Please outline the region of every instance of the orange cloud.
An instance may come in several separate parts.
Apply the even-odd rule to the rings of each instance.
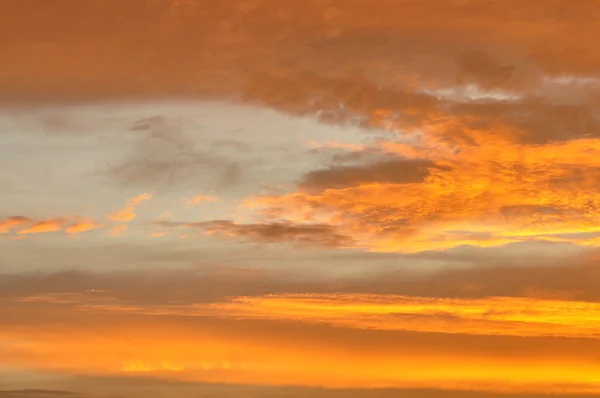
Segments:
[[[210,305],[211,313],[215,316],[322,323],[351,328],[389,330],[408,330],[421,332],[527,336],[552,336],[598,338],[598,328],[600,324],[600,303],[510,297],[498,297],[475,299],[430,298],[387,295],[332,294],[328,295],[310,294],[274,295],[260,297],[246,297],[233,299],[229,302]]]
[[[32,222],[33,221],[28,218],[20,216],[13,216],[0,220],[0,234],[4,234],[10,232],[10,230],[14,229],[25,224]]]
[[[218,201],[218,197],[212,195],[208,195],[200,194],[189,200],[186,203],[190,205],[197,205],[204,202],[214,202]]]
[[[92,221],[83,221],[71,225],[65,229],[65,232],[69,234],[76,234],[85,232],[100,228],[103,226]]]
[[[0,336],[5,341],[19,344],[0,346],[4,366],[30,370],[66,374],[126,377],[131,374],[141,373],[174,381],[239,384],[317,386],[344,388],[410,387],[511,392],[600,392],[597,375],[600,369],[594,358],[598,340],[576,339],[511,338],[500,336],[466,336],[423,334],[419,336],[393,331],[355,330],[282,322],[274,317],[268,322],[255,322],[231,319],[200,318],[184,319],[172,315],[151,317],[145,316],[108,314],[101,309],[83,313],[77,318],[70,317],[70,323],[46,323],[37,311],[47,313],[49,304],[57,314],[71,314],[70,308],[61,313],[61,303],[37,304],[30,302],[3,306],[0,311],[11,314],[18,310],[21,317],[36,316],[37,322],[33,325],[27,318],[21,323],[13,323],[20,317],[11,316],[12,321],[0,330]],[[279,314],[292,308],[280,301],[271,307]],[[304,312],[318,307],[306,300],[298,311]],[[335,307],[350,317],[357,311]],[[330,315],[332,309],[327,305],[320,308]],[[380,313],[369,309],[370,314]]]
[[[39,221],[27,228],[19,230],[17,234],[22,235],[34,234],[55,232],[60,231],[63,227],[68,221],[67,219],[63,218],[54,218],[56,219],[45,220]]]
[[[8,56],[13,62],[0,66],[0,83],[10,97],[32,101],[77,98],[171,97],[233,99],[340,126],[351,125],[378,132],[386,131],[389,152],[401,159],[313,171],[303,180],[310,188],[279,197],[255,199],[268,216],[255,221],[262,224],[285,221],[329,224],[367,250],[412,252],[468,245],[490,246],[535,239],[558,240],[598,246],[597,238],[581,239],[566,235],[597,232],[596,165],[591,152],[579,145],[597,140],[600,125],[596,114],[600,93],[598,77],[600,46],[594,39],[599,10],[592,1],[579,0],[575,11],[564,18],[565,0],[550,0],[542,6],[527,2],[510,1],[484,8],[476,1],[439,0],[434,8],[426,3],[370,0],[369,5],[341,0],[304,4],[231,0],[206,10],[199,7],[177,7],[178,13],[166,13],[158,1],[140,7],[122,4],[119,13],[136,21],[134,28],[115,39],[101,34],[96,20],[114,21],[113,8],[98,6],[93,13],[72,4],[83,22],[76,26],[60,22],[67,14],[47,21],[39,18],[47,6],[11,7],[6,15],[18,15],[13,20],[29,20],[38,32],[57,31],[53,46],[43,69],[35,65],[41,50],[24,39],[33,33],[14,26]],[[150,133],[133,158],[113,171],[124,182],[160,180],[169,184],[176,178],[196,178],[194,173],[181,172],[211,165],[237,176],[235,168],[203,154],[179,156],[181,148],[191,148],[176,124],[159,116],[138,122],[133,128]],[[135,218],[135,203],[107,217],[125,223]],[[361,150],[361,144],[330,142],[312,145]],[[423,160],[417,171],[406,167],[406,158]],[[122,59],[122,64],[101,67],[109,59]],[[92,41],[73,44],[71,38],[81,36]],[[210,45],[201,55],[193,49]],[[130,78],[144,70],[143,80]],[[138,36],[148,37],[147,43],[139,44]],[[67,60],[80,59],[76,68]]]
[[[119,211],[112,213],[107,216],[107,219],[114,221],[121,222],[128,222],[132,220],[136,217],[135,211],[136,207],[143,201],[149,200],[152,196],[148,193],[144,193],[134,198],[128,199],[125,208]]]
[[[72,234],[76,234],[88,231],[102,227],[102,226],[87,218],[76,216],[59,217],[51,219],[35,221],[26,217],[15,216],[0,221],[0,233],[6,233],[13,229],[18,229],[17,234],[18,235],[27,235],[43,233],[58,232],[64,229],[65,233]],[[32,224],[27,227],[19,229],[27,224]]]
[[[598,328],[600,324],[600,303],[517,297],[496,297],[472,299],[459,299],[366,294],[299,294],[291,295],[275,295],[232,298],[224,302],[209,304],[140,306],[119,305],[116,301],[108,304],[82,301],[75,308],[87,311],[96,311],[164,316],[211,316],[234,319],[253,319],[291,321],[302,323],[327,324],[345,328],[435,333],[540,337],[598,338]],[[52,301],[56,296],[49,296]],[[36,301],[42,299],[34,297]]]
[[[595,246],[599,241],[598,237],[579,235],[600,233],[600,193],[596,190],[597,180],[596,175],[600,169],[600,139],[584,139],[524,146],[510,141],[497,142],[497,137],[487,138],[481,134],[475,144],[449,144],[431,134],[413,144],[383,144],[384,149],[398,157],[396,163],[336,168],[308,173],[301,188],[322,186],[321,190],[249,198],[246,202],[247,207],[258,209],[261,220],[286,219],[292,222],[319,222],[328,224],[356,240],[359,245],[373,251],[395,251],[412,252],[435,249],[445,249],[462,245],[493,246],[529,240],[553,240]],[[420,171],[421,181],[411,180],[408,157],[427,160],[418,167],[426,167],[426,175]]]
[[[139,360],[124,362],[121,368],[122,372],[165,372],[163,371],[172,372],[179,372],[185,370],[185,365],[178,364],[174,364],[170,362],[166,361],[154,364],[153,363],[143,362]]]

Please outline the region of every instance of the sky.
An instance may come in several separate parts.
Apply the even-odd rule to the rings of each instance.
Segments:
[[[600,4],[593,0],[0,0],[0,398],[397,398],[567,398],[600,396],[600,43]]]

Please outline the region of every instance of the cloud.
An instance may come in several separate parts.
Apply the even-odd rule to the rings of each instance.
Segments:
[[[466,398],[503,398],[507,394],[500,392],[493,392],[414,388],[358,388],[314,388],[294,386],[260,386],[249,384],[237,385],[233,384],[213,383],[176,382],[147,377],[144,381],[147,387],[141,386],[139,381],[132,380],[128,378],[88,377],[79,376],[71,382],[62,382],[66,385],[74,385],[79,386],[85,384],[90,387],[84,389],[93,392],[93,387],[102,386],[103,391],[117,392],[126,389],[129,393],[128,397],[134,398],[149,397],[147,398],[161,397],[170,392],[176,392],[178,397],[186,398],[196,396],[200,391],[204,398],[234,398],[242,394],[247,398],[390,398],[394,397],[407,398],[455,398],[459,396]],[[46,390],[17,390],[13,391],[0,391],[0,398],[11,398],[28,397],[30,393],[36,398],[45,398],[38,395]],[[525,393],[516,393],[510,394],[517,398],[546,398],[549,394],[530,392]],[[556,398],[592,398],[596,395],[586,394],[555,393]]]
[[[460,389],[450,394],[463,397],[470,390],[598,393],[597,339],[598,271],[593,261],[583,264],[566,253],[591,254],[600,243],[600,150],[598,5],[593,1],[548,0],[543,2],[508,0],[492,5],[473,0],[405,1],[328,1],[224,0],[203,8],[199,1],[120,2],[60,0],[58,5],[47,2],[6,2],[5,63],[0,64],[0,102],[6,106],[69,103],[191,99],[257,105],[293,117],[309,118],[338,127],[335,140],[321,145],[319,152],[332,158],[315,169],[301,162],[303,174],[284,179],[296,157],[275,157],[261,134],[249,138],[270,184],[283,187],[277,194],[248,197],[243,204],[244,221],[158,223],[271,246],[257,248],[214,240],[151,239],[141,236],[136,245],[89,245],[76,239],[37,245],[2,239],[2,254],[13,269],[99,267],[104,275],[27,275],[2,279],[0,354],[7,366],[64,374],[117,375],[130,368],[171,380],[340,387],[412,386]],[[156,116],[131,123],[129,152],[102,171],[116,183],[143,191],[193,184],[195,191],[253,182],[250,169],[219,152],[220,145],[243,147],[224,138],[208,148],[195,144],[193,126],[155,111]],[[44,232],[85,232],[100,226],[89,218],[58,216],[31,219],[15,217],[0,220],[0,233],[9,238]],[[50,113],[38,120],[25,109],[21,115],[37,128],[6,128],[10,131],[49,130],[74,134],[90,131],[78,118]],[[141,201],[134,198],[120,211],[108,215],[110,234],[123,233]],[[148,266],[173,267],[217,260],[236,267],[214,266],[195,272],[149,274]],[[106,264],[119,269],[144,266],[140,273],[107,274]],[[349,391],[310,391],[301,394],[348,396]],[[280,242],[321,247],[295,251]],[[15,183],[41,188],[26,176]],[[183,364],[185,371],[172,372],[165,364]],[[364,142],[355,136],[356,127],[365,131]],[[248,395],[241,385],[230,396]],[[361,391],[359,395],[377,396],[378,391]],[[165,233],[155,227],[143,235]],[[205,202],[209,196],[198,196],[190,201]]]
[[[252,241],[259,243],[292,243],[303,246],[308,245],[312,245],[330,247],[337,247],[350,246],[354,243],[350,237],[338,234],[335,229],[328,225],[310,223],[300,224],[296,224],[288,222],[276,222],[261,224],[238,224],[227,220],[191,223],[173,222],[157,222],[158,225],[170,227],[185,227],[202,228],[209,234],[214,234],[218,236],[234,238],[239,238]]]
[[[507,139],[523,143],[539,144],[595,136],[600,124],[594,103],[588,98],[592,90],[600,98],[600,92],[590,89],[584,98],[564,101],[527,92],[517,101],[508,101],[491,98],[469,98],[464,102],[457,98],[436,96],[434,91],[409,87],[398,87],[382,86],[364,76],[329,78],[314,74],[299,72],[285,77],[269,76],[257,76],[244,95],[247,101],[276,109],[293,115],[316,117],[324,123],[359,126],[364,128],[390,130],[401,136],[412,134],[426,134],[426,138],[438,140],[455,145],[481,144]],[[471,86],[450,86],[450,92],[460,90]]]
[[[68,220],[64,218],[56,218],[52,219],[39,221],[35,223],[29,227],[18,231],[18,235],[24,235],[55,232],[62,230],[63,226],[68,223]]]
[[[69,234],[76,234],[85,232],[97,229],[102,227],[103,226],[92,221],[84,221],[82,222],[76,223],[71,225],[65,229],[65,232]]]
[[[552,262],[552,254],[546,260],[538,256],[515,255],[515,259],[505,258],[480,249],[468,252],[442,253],[437,252],[410,255],[409,262],[418,266],[427,257],[457,261],[456,268],[422,272],[399,268],[341,277],[309,274],[290,268],[271,270],[263,268],[200,265],[180,270],[95,273],[71,272],[37,275],[3,275],[0,287],[4,300],[11,302],[61,305],[80,310],[164,316],[219,317],[225,319],[272,320],[310,324],[328,324],[343,328],[452,334],[523,336],[534,337],[551,336],[597,338],[595,315],[600,305],[600,296],[596,287],[598,272],[595,260],[579,256]],[[362,263],[372,264],[364,257]]]
[[[457,55],[456,62],[459,70],[457,74],[457,82],[459,85],[472,84],[476,84],[484,89],[488,90],[500,87],[506,87],[511,84],[515,73],[515,67],[512,65],[501,65],[488,54],[480,51],[468,51]]]
[[[299,312],[319,307],[319,301],[305,300],[296,308],[277,301],[272,319],[267,320],[178,315],[163,308],[144,308],[109,306],[87,306],[85,310],[75,311],[72,306],[63,304],[0,302],[0,314],[10,320],[0,331],[3,341],[19,343],[0,347],[3,363],[11,367],[42,370],[46,373],[133,378],[129,370],[134,363],[145,375],[175,382],[229,383],[241,385],[325,387],[336,388],[438,388],[473,391],[520,392],[598,392],[597,367],[593,357],[600,340],[576,338],[521,337],[494,335],[479,336],[470,334],[424,333],[333,327],[309,321],[320,316],[315,312],[305,321],[273,319],[289,310]],[[322,317],[352,315],[365,310],[373,314],[381,303],[344,309],[343,302],[326,302]],[[264,308],[261,297],[255,312],[261,314]],[[576,314],[568,314],[563,320],[576,319]],[[151,381],[138,379],[142,386]],[[457,310],[468,310],[472,308],[458,306]],[[377,317],[367,316],[373,323]],[[351,300],[345,304],[359,304]]]
[[[368,5],[338,0],[307,5],[229,0],[208,9],[191,6],[173,6],[165,1],[148,2],[141,6],[121,4],[118,8],[123,19],[135,20],[131,30],[110,36],[101,35],[103,21],[114,24],[120,20],[111,8],[100,2],[91,12],[73,1],[67,1],[84,24],[75,26],[66,24],[66,15],[44,20],[40,15],[51,10],[46,5],[12,6],[6,12],[28,22],[21,26],[14,26],[8,55],[14,62],[3,66],[4,98],[14,101],[121,98],[171,96],[233,97],[252,74],[261,71],[275,75],[284,75],[300,70],[313,70],[325,74],[343,75],[362,70],[386,84],[452,84],[458,77],[490,86],[523,87],[536,75],[595,75],[598,63],[598,45],[593,40],[598,12],[593,1],[581,1],[566,15],[564,11],[566,0],[553,0],[543,5],[511,1],[492,7],[483,7],[476,1],[457,2],[442,0],[435,7],[408,1],[393,5],[383,0],[373,0]],[[49,30],[54,30],[53,46],[30,42],[27,38]],[[42,69],[31,62],[35,53],[59,55]],[[87,55],[75,66],[68,59],[79,54]],[[109,59],[122,59],[122,63],[115,65],[107,63]],[[200,46],[206,48],[206,54],[193,51]],[[140,34],[148,39],[141,44],[137,39]],[[34,32],[26,30],[22,26],[35,26]],[[82,42],[74,42],[71,37],[82,37]],[[90,52],[88,44],[92,44],[98,51]],[[71,76],[73,81],[65,82],[64,76]],[[483,50],[491,55],[478,56]]]
[[[546,243],[534,251],[523,250],[529,245],[520,244],[499,248],[465,248],[406,255],[394,253],[364,253],[353,251],[297,252],[288,257],[286,247],[274,252],[266,250],[255,261],[247,260],[255,254],[255,249],[240,252],[227,249],[226,255],[214,260],[202,246],[192,251],[187,245],[178,249],[173,243],[152,242],[152,247],[113,245],[91,249],[70,248],[59,256],[53,251],[40,251],[39,255],[45,258],[54,258],[68,269],[79,271],[57,271],[55,267],[42,274],[10,274],[8,269],[1,277],[0,290],[4,297],[20,297],[73,292],[90,289],[110,291],[112,296],[136,305],[177,303],[186,304],[224,300],[233,296],[261,296],[271,294],[310,293],[379,294],[388,295],[472,299],[494,296],[552,298],[594,302],[600,302],[600,295],[595,282],[600,276],[596,258],[587,258],[593,251],[564,255],[573,249],[566,244]],[[77,265],[80,258],[98,259],[86,271]],[[143,264],[142,268],[123,271],[123,265]],[[106,263],[120,264],[114,270],[107,269]],[[331,272],[332,268],[343,272]]]
[[[146,370],[141,374],[175,380],[205,382],[258,383],[264,385],[291,384],[305,386],[351,387],[411,386],[511,392],[536,391],[596,391],[594,356],[600,343],[593,323],[600,296],[597,289],[598,271],[595,260],[582,257],[557,258],[546,248],[543,255],[526,255],[513,248],[459,250],[402,255],[351,252],[346,258],[329,259],[304,274],[285,257],[277,256],[277,269],[199,265],[178,271],[171,269],[178,255],[157,246],[155,256],[166,256],[168,269],[149,271],[148,261],[138,259],[145,269],[93,272],[34,273],[3,275],[0,279],[0,317],[6,320],[0,333],[3,342],[20,342],[9,347],[0,345],[0,354],[5,365],[43,370],[47,373],[131,376],[130,369]],[[360,272],[352,276],[334,277],[325,275],[324,269],[338,263],[351,268],[351,259],[362,264]],[[442,259],[455,262],[456,270],[414,270],[426,265],[422,260],[434,261]],[[392,266],[373,270],[373,257],[389,256]],[[110,246],[99,248],[98,254],[105,263]],[[82,258],[80,251],[69,250],[70,257]],[[326,367],[339,369],[339,373],[322,373]],[[258,263],[262,266],[268,256],[261,255]],[[140,250],[123,250],[122,255]],[[317,261],[313,253],[308,263]],[[83,257],[95,257],[91,251]]]
[[[599,45],[593,41],[597,6],[584,0],[565,17],[565,0],[554,0],[541,6],[512,1],[488,9],[473,1],[442,1],[434,8],[408,1],[393,6],[383,0],[372,0],[368,6],[338,0],[306,6],[230,0],[204,11],[197,7],[178,7],[175,14],[161,1],[138,7],[119,5],[120,14],[135,19],[134,34],[122,31],[117,38],[103,36],[97,20],[114,20],[113,9],[99,5],[93,15],[73,4],[86,28],[64,24],[51,29],[60,19],[38,21],[29,25],[55,31],[52,62],[39,69],[33,61],[50,49],[23,39],[30,36],[16,27],[9,57],[14,60],[0,76],[21,76],[5,80],[5,100],[30,103],[51,99],[195,98],[257,105],[298,117],[308,117],[339,126],[359,126],[405,148],[403,153],[390,152],[368,165],[331,165],[306,173],[298,191],[275,197],[249,199],[273,218],[260,215],[251,223],[308,222],[327,225],[369,250],[411,252],[471,245],[490,246],[539,239],[566,241],[595,246],[598,240],[564,238],[582,225],[580,232],[594,232],[598,166],[592,158],[598,146],[600,86],[597,82]],[[159,115],[132,123],[132,133],[140,135],[126,159],[110,167],[107,173],[123,184],[135,184],[153,188],[206,179],[214,186],[229,186],[241,180],[243,174],[239,164],[211,151],[198,151],[179,120]],[[41,6],[10,9],[22,19],[36,21]],[[520,215],[504,211],[508,208],[529,209]],[[106,59],[122,59],[118,66],[104,64]],[[86,37],[85,45],[72,42],[72,37]],[[75,71],[67,60],[82,59]],[[148,38],[146,44],[139,44],[138,34]],[[552,215],[534,209],[553,209]]]
[[[36,220],[31,218],[20,216],[14,216],[0,220],[0,233],[8,233],[15,229],[16,234],[22,236],[27,235],[58,232],[64,230],[65,233],[72,234],[77,234],[100,228],[103,226],[94,222],[91,218],[76,216],[57,217],[48,219]]]
[[[375,182],[388,183],[395,183],[399,184],[421,182],[427,177],[429,167],[434,167],[433,163],[425,160],[415,159],[394,159],[361,166],[334,166],[328,169],[318,170],[311,171],[305,175],[300,183],[300,188],[309,192],[319,192],[328,189],[342,189],[359,185],[375,183]]]
[[[333,294],[325,295],[309,294],[233,298],[230,302],[213,304],[207,307],[181,308],[180,315],[209,314],[225,317],[278,320],[325,323],[343,327],[388,330],[409,330],[421,332],[531,336],[553,336],[598,338],[597,328],[598,320],[594,314],[600,309],[600,304],[587,302],[567,301],[509,297],[493,297],[478,299],[459,299],[377,295]],[[169,307],[156,309],[156,313],[169,313]],[[175,307],[173,313],[179,313]]]
[[[208,178],[214,185],[222,188],[233,184],[239,180],[241,173],[239,165],[218,155],[214,151],[210,153],[196,149],[194,140],[190,139],[186,134],[181,120],[158,115],[138,121],[132,126],[132,130],[139,134],[139,139],[134,144],[131,151],[126,160],[109,168],[108,174],[124,184],[134,184],[152,188],[172,187],[184,183],[195,182]]]
[[[135,210],[138,205],[143,201],[146,201],[152,198],[152,195],[145,193],[134,198],[128,199],[125,208],[116,212],[112,213],[107,216],[107,219],[118,222],[128,222],[132,220],[136,217]]]
[[[123,313],[162,316],[204,317],[208,316],[226,319],[253,319],[330,325],[343,328],[394,331],[411,331],[423,333],[435,333],[537,337],[599,338],[597,331],[598,320],[596,314],[600,309],[600,303],[558,299],[555,295],[548,298],[539,298],[540,290],[524,292],[530,297],[497,297],[463,298],[405,296],[376,294],[339,293],[319,294],[314,293],[280,294],[261,296],[231,297],[222,302],[206,303],[147,305],[136,303],[124,303],[109,295],[73,293],[46,294],[16,298],[14,302],[67,305],[76,310],[119,314]]]
[[[200,204],[204,202],[214,202],[218,201],[218,197],[211,195],[199,194],[194,197],[188,200],[187,201],[186,203],[190,205],[196,205]]]
[[[21,216],[11,216],[13,217],[8,217],[0,220],[0,234],[4,234],[10,232],[10,230],[14,229],[21,226],[33,222],[29,218]]]
[[[600,139],[582,139],[538,145],[516,144],[510,141],[482,144],[449,145],[439,140],[410,143],[383,142],[378,145],[389,154],[397,154],[397,161],[365,169],[335,166],[329,171],[316,170],[307,174],[304,180],[328,189],[306,191],[301,182],[298,191],[280,195],[250,197],[246,202],[247,206],[258,211],[262,218],[300,222],[308,220],[329,224],[341,233],[355,238],[359,244],[376,251],[415,251],[450,248],[465,245],[495,246],[530,240],[554,240],[594,246],[598,240],[591,234],[599,232],[596,227],[600,197],[597,192],[599,166],[594,155],[600,147]],[[404,182],[391,179],[411,177],[403,173],[403,167],[410,164],[417,166],[413,170],[425,174],[421,180]],[[413,159],[415,163],[406,163],[406,159]]]

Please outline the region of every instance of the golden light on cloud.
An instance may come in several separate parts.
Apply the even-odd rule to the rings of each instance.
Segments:
[[[42,234],[63,231],[69,235],[73,235],[101,228],[103,226],[95,222],[91,218],[76,216],[59,217],[39,220],[34,220],[28,217],[15,216],[0,220],[0,234],[6,234],[14,231],[18,237],[30,235]]]
[[[45,233],[56,232],[62,230],[63,226],[69,221],[61,217],[53,219],[39,221],[28,227],[24,229],[19,230],[18,233],[20,235],[25,235]]]
[[[600,338],[600,303],[526,297],[495,297],[472,299],[437,298],[409,296],[362,294],[307,294],[285,295],[276,295],[232,298],[223,302],[208,304],[137,306],[122,305],[117,302],[101,303],[83,301],[76,304],[75,308],[84,311],[100,311],[106,313],[125,313],[164,316],[220,317],[226,319],[250,319],[296,322],[312,324],[326,324],[345,328],[434,333],[536,337]],[[43,296],[23,300],[42,301]],[[56,296],[48,296],[49,302],[56,302]]]
[[[586,340],[572,340],[578,357],[565,354],[564,342],[531,337],[523,352],[505,354],[506,348],[515,343],[500,336],[493,336],[498,341],[476,342],[471,349],[456,347],[454,340],[417,339],[413,336],[380,331],[366,330],[357,335],[344,324],[344,328],[314,327],[303,329],[291,323],[280,323],[281,303],[268,306],[277,314],[266,323],[255,324],[239,321],[204,318],[197,326],[176,316],[142,317],[130,314],[108,315],[104,312],[82,313],[83,324],[49,325],[41,331],[25,324],[2,328],[0,336],[7,341],[18,340],[19,344],[10,350],[0,345],[4,366],[67,374],[74,373],[100,376],[148,374],[174,381],[245,384],[346,388],[439,388],[509,392],[600,392],[599,365],[585,352]],[[312,321],[308,312],[321,310],[328,314],[332,312],[331,304],[315,306],[304,301],[293,317],[288,314],[295,311],[285,302],[285,318],[297,322]],[[339,304],[334,310],[350,317],[361,311],[340,309]],[[380,314],[381,310],[371,310],[369,314]],[[260,304],[258,311],[265,310],[267,306]],[[465,313],[476,312],[469,309],[463,308]],[[541,357],[540,350],[548,350]],[[36,305],[31,301],[23,305]],[[60,300],[53,305],[63,305]]]
[[[481,299],[461,299],[374,295],[275,295],[263,297],[248,297],[234,299],[230,302],[210,305],[212,315],[237,318],[284,320],[300,322],[325,323],[341,327],[387,330],[406,330],[422,332],[526,336],[551,336],[600,338],[600,304],[587,302],[548,300],[514,297],[496,297]]]
[[[598,239],[583,234],[600,233],[600,195],[593,189],[597,182],[596,174],[599,169],[600,140],[586,139],[540,145],[525,145],[488,139],[484,132],[478,132],[477,144],[449,144],[431,137],[414,144],[386,142],[380,146],[385,152],[397,154],[408,164],[408,159],[423,159],[432,162],[422,182],[398,183],[373,181],[337,189],[327,189],[319,193],[296,192],[277,196],[261,196],[249,198],[245,205],[263,212],[263,220],[283,218],[298,222],[316,221],[332,224],[340,233],[356,238],[359,247],[375,251],[390,251],[413,252],[425,250],[446,249],[462,245],[493,246],[536,239],[560,241],[593,246],[598,245]],[[402,173],[402,164],[398,163],[397,173]]]
[[[126,207],[116,212],[112,213],[107,216],[107,219],[118,222],[128,222],[133,220],[136,216],[135,209],[142,201],[146,201],[152,198],[152,195],[145,193],[136,197],[127,200]]]
[[[65,232],[69,234],[76,234],[85,232],[101,228],[103,226],[100,224],[98,224],[92,221],[84,221],[82,222],[76,223],[69,226],[65,229]]]
[[[158,364],[145,363],[139,360],[124,362],[121,369],[124,372],[149,372],[168,371],[177,372],[185,370],[185,366],[180,364],[173,364],[169,362],[162,362]]]
[[[10,232],[11,230],[24,225],[31,222],[31,220],[25,217],[19,216],[14,216],[0,220],[0,234],[4,234]]]

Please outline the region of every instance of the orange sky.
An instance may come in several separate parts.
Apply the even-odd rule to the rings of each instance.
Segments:
[[[600,259],[600,5],[594,0],[369,0],[85,0],[0,0],[0,377],[0,398],[57,396],[155,398],[176,396],[319,397],[540,397],[552,391],[558,397],[599,395]]]

